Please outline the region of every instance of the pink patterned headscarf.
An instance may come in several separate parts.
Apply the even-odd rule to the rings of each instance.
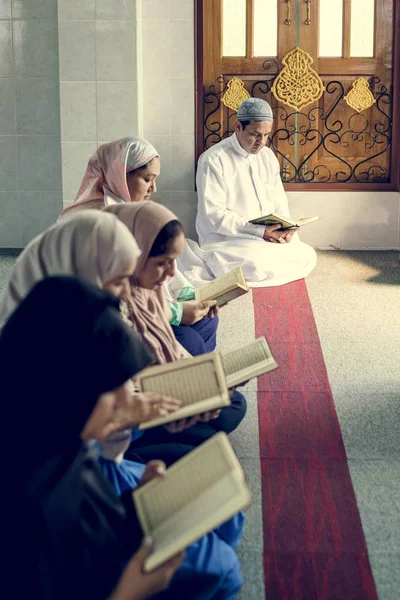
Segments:
[[[90,159],[84,176],[78,192],[73,204],[64,209],[61,216],[71,211],[78,206],[82,208],[104,208],[104,193],[108,190],[122,202],[127,202],[131,201],[126,179],[126,173],[142,167],[159,155],[155,148],[148,142],[140,138],[130,137],[114,141],[100,146]]]

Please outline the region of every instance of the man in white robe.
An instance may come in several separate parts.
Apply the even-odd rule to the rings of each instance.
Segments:
[[[295,230],[282,231],[278,225],[268,227],[248,223],[252,219],[273,213],[290,217],[287,199],[280,176],[278,159],[266,145],[272,127],[273,115],[270,105],[262,99],[250,98],[242,103],[238,111],[234,134],[211,147],[199,157],[197,176],[198,211],[196,225],[200,246],[189,239],[179,266],[196,286],[241,265],[247,281],[252,287],[281,285],[307,276],[316,265],[316,254],[313,248],[301,242]]]

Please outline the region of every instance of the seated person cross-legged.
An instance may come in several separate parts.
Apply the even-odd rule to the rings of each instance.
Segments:
[[[238,110],[233,135],[212,146],[200,156],[196,176],[198,207],[196,222],[199,244],[188,239],[183,255],[178,261],[178,266],[187,278],[197,286],[241,265],[247,283],[252,287],[277,286],[306,277],[316,265],[316,253],[312,247],[300,241],[294,229],[282,230],[279,224],[266,226],[249,222],[273,213],[283,217],[289,215],[288,201],[281,180],[278,161],[271,149],[265,146],[272,128],[273,114],[268,103],[258,98],[250,98],[242,102]]]
[[[105,144],[99,147],[90,159],[76,198],[73,204],[64,209],[61,217],[86,208],[100,209],[113,204],[151,200],[152,193],[157,191],[156,182],[161,168],[159,154],[152,144],[140,138],[128,137]],[[177,270],[174,276],[165,280],[165,292],[171,312],[169,316],[174,333],[181,344],[193,355],[197,355],[215,350],[218,322],[217,309],[196,301],[194,286]]]
[[[185,240],[182,226],[173,213],[162,205],[151,202],[141,202],[109,207],[104,211],[114,213],[128,228],[136,240],[142,252],[133,275],[130,279],[130,293],[123,301],[122,310],[127,320],[147,345],[159,364],[171,362],[185,356],[175,338],[165,313],[165,300],[163,284],[166,278],[174,274],[175,260],[182,250]],[[169,425],[148,430],[140,439],[133,442],[127,455],[133,457],[135,449],[143,443],[168,442],[171,438],[184,444],[198,445],[220,430],[230,434],[239,424],[246,413],[246,400],[240,392],[233,390],[231,398],[231,406],[224,408],[220,411]]]
[[[151,540],[144,539],[130,489],[118,498],[98,468],[94,440],[102,442],[118,430],[121,399],[132,401],[125,383],[152,360],[147,349],[120,317],[117,300],[107,293],[72,277],[49,277],[36,285],[7,321],[0,336],[0,358],[2,366],[2,392],[14,401],[5,404],[2,411],[5,422],[19,426],[6,428],[2,436],[3,450],[12,451],[13,460],[5,462],[4,469],[10,492],[5,498],[7,519],[14,525],[3,530],[3,541],[6,546],[6,568],[9,579],[18,570],[13,582],[19,596],[49,600],[69,600],[73,598],[121,600],[174,600],[179,597],[203,600],[218,598],[231,600],[243,584],[235,549],[240,537],[242,518],[240,513],[190,546],[183,552],[149,573],[144,572],[144,564],[151,551]],[[160,460],[148,465],[142,479],[143,483],[162,475],[164,465]],[[29,392],[18,384],[22,370],[29,383]],[[74,360],[73,368],[65,372],[72,355]]]

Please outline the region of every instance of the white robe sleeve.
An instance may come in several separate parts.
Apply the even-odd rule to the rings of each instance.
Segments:
[[[290,214],[289,209],[287,196],[283,186],[280,174],[280,166],[278,160],[275,155],[273,155],[274,179],[274,187],[271,193],[274,203],[274,213],[281,216],[286,216],[290,218]]]
[[[176,269],[175,274],[172,279],[167,280],[164,284],[164,292],[171,314],[169,320],[171,325],[180,325],[183,314],[183,302],[190,300],[194,300],[195,296],[195,289],[184,275]]]
[[[194,288],[186,277],[176,268],[175,274],[172,278],[168,280],[167,289],[168,287],[167,297],[168,301],[174,301],[178,300],[185,288],[193,289],[194,294]]]
[[[246,237],[254,239],[262,237],[265,229],[263,226],[251,224],[235,211],[227,208],[227,189],[223,174],[222,166],[215,161],[206,160],[199,162],[196,181],[197,185],[198,203],[198,208],[199,214],[203,220],[208,222],[215,232],[229,237],[234,236]]]

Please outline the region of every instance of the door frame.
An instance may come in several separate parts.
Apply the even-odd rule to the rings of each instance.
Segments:
[[[305,183],[284,183],[285,190],[290,191],[381,191],[400,191],[400,111],[396,111],[395,106],[400,107],[400,1],[394,1],[393,38],[394,42],[393,53],[393,101],[392,124],[391,169],[391,183],[317,183],[313,184]],[[203,151],[203,118],[204,114],[203,93],[203,53],[204,25],[203,12],[204,0],[194,0],[195,17],[194,22],[195,57],[195,169],[198,158]]]

